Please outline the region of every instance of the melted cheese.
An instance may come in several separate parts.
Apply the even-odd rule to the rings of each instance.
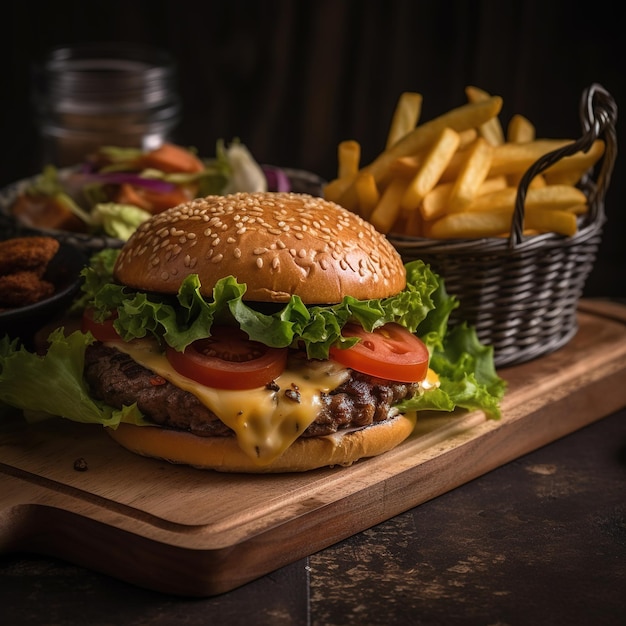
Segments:
[[[235,432],[239,445],[246,454],[260,464],[268,463],[282,454],[316,418],[321,408],[321,394],[331,392],[349,377],[348,370],[331,361],[313,363],[297,359],[290,360],[286,369],[276,380],[279,390],[275,391],[264,387],[244,390],[225,390],[206,387],[176,372],[155,342],[148,340],[137,340],[130,343],[115,343],[110,345],[131,356],[134,360],[180,388],[192,393],[221,420]]]
[[[427,372],[426,378],[420,383],[420,391],[425,392],[434,389],[440,386],[439,376],[435,371],[429,368]]]

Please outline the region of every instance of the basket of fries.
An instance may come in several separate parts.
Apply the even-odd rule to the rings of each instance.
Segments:
[[[406,145],[397,150],[403,139],[395,143],[394,161],[388,157],[376,198],[369,195],[369,210],[361,208],[367,205],[367,185],[376,182],[376,169],[361,168],[353,177],[353,184],[344,186],[341,199],[385,233],[406,262],[421,258],[444,278],[447,291],[458,298],[459,306],[450,316],[451,325],[466,321],[475,327],[481,341],[494,347],[495,364],[499,367],[519,364],[552,352],[567,343],[577,331],[577,307],[586,281],[593,267],[606,218],[604,203],[617,153],[616,136],[617,106],[610,93],[596,83],[583,92],[580,108],[582,134],[578,140],[539,140],[508,127],[509,140],[503,141],[503,129],[493,126],[498,117],[479,118],[478,135],[464,151],[458,149],[465,127],[455,126],[455,112],[434,121],[442,126],[433,133],[428,148],[421,156],[407,155]],[[498,99],[483,93],[475,99],[484,107]],[[442,165],[432,158],[438,152],[447,154]],[[502,177],[504,181],[499,188],[495,180]],[[408,174],[396,175],[404,169]]]

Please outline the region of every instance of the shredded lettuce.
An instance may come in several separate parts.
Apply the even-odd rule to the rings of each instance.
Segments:
[[[430,366],[438,375],[441,386],[398,405],[400,411],[425,410],[452,411],[456,408],[484,411],[489,418],[498,418],[505,385],[495,370],[492,347],[481,344],[474,329],[464,324],[448,328],[449,315],[458,305],[457,299],[447,294],[442,280],[421,260],[406,264],[407,286],[402,292],[389,298],[361,301],[348,297],[336,305],[307,307],[297,295],[278,309],[266,310],[244,300],[246,287],[231,276],[218,281],[209,300],[201,296],[198,275],[187,276],[175,297],[144,293],[116,284],[111,278],[118,250],[106,249],[94,255],[89,266],[83,272],[83,292],[75,304],[75,309],[93,308],[95,320],[102,321],[115,314],[115,328],[125,340],[150,336],[179,350],[196,340],[210,335],[214,323],[239,325],[252,339],[273,347],[302,346],[313,359],[327,359],[330,346],[338,342],[348,345],[355,340],[342,338],[341,329],[349,321],[356,321],[369,331],[388,322],[397,322],[417,335],[425,342],[430,354]],[[92,422],[114,427],[121,421],[146,423],[136,405],[118,411],[90,398],[82,373],[86,348],[93,340],[92,335],[76,332],[65,337],[61,328],[50,335],[50,348],[45,357],[30,353],[6,337],[0,341],[0,401],[31,414],[53,414],[77,421]]]
[[[109,236],[117,238],[124,241],[127,241],[139,225],[151,217],[151,213],[133,205],[114,203],[98,203],[93,208],[91,214],[92,225],[103,230]]]

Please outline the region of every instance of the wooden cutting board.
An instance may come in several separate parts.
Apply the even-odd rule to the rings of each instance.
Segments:
[[[0,552],[24,550],[53,555],[147,588],[174,594],[208,596],[223,593],[403,512],[626,406],[626,307],[601,301],[582,301],[579,313],[579,331],[569,344],[551,355],[500,371],[509,384],[500,421],[487,421],[481,413],[422,416],[411,438],[388,454],[343,468],[317,470],[306,474],[245,476],[202,471],[132,455],[113,442],[100,427],[55,419],[27,429],[21,420],[11,421],[0,429]],[[84,459],[88,469],[78,472],[74,467],[76,459]]]

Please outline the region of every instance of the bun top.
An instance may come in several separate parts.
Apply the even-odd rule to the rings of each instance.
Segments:
[[[267,192],[263,193],[241,193],[197,199],[166,210],[140,225],[122,249],[114,270],[115,279],[129,287],[175,295],[186,275],[198,274],[203,296],[211,296],[214,285],[221,278],[232,275],[241,283],[247,284],[245,299],[266,302],[285,302],[293,295],[299,295],[305,304],[326,304],[339,302],[347,295],[360,299],[382,298],[396,294],[406,286],[405,268],[400,256],[390,242],[370,224],[337,204],[304,194]]]

